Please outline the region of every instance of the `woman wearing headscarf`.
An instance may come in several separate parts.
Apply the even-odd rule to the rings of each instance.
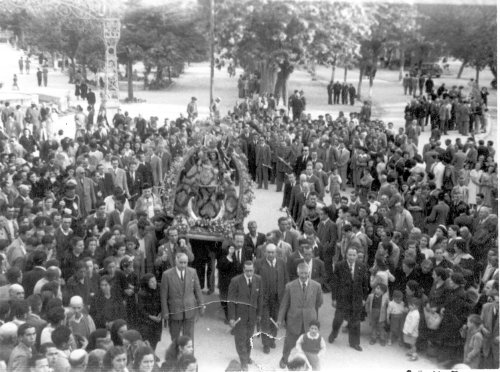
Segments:
[[[154,351],[157,344],[161,339],[162,327],[161,305],[159,288],[155,277],[152,273],[147,273],[141,278],[140,285],[140,289],[138,294],[137,319],[143,339],[149,341],[149,342]]]

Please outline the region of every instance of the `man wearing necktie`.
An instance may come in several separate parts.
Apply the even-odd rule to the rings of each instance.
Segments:
[[[181,334],[188,336],[194,340],[194,323],[196,314],[199,308],[201,316],[203,315],[205,308],[199,280],[195,269],[188,267],[188,257],[186,253],[182,252],[177,252],[175,259],[175,267],[167,270],[163,273],[161,281],[161,301],[163,318],[168,321],[170,334],[172,341],[178,338]]]
[[[361,316],[365,300],[368,294],[368,272],[365,265],[357,260],[357,250],[350,246],[347,250],[346,258],[335,265],[332,292],[333,307],[336,308],[335,314],[332,326],[332,331],[328,339],[329,343],[333,343],[337,336],[340,328],[344,320],[348,320],[349,346],[358,351],[362,351],[360,344],[360,326]]]
[[[236,349],[240,360],[242,371],[248,370],[248,364],[252,363],[250,356],[252,347],[251,340],[253,336],[256,324],[260,322],[262,311],[262,284],[260,276],[254,274],[254,266],[252,261],[245,261],[244,266],[244,273],[237,276],[232,279],[229,286],[228,297],[228,312],[230,325],[234,332]]]
[[[282,357],[279,363],[281,368],[285,368],[291,351],[300,335],[304,333],[308,328],[310,321],[318,319],[318,311],[323,302],[323,297],[321,287],[319,283],[309,278],[309,266],[302,261],[297,267],[298,278],[292,281],[286,285],[278,316],[277,326],[280,326],[286,319],[286,335]]]
[[[265,248],[265,256],[255,262],[255,272],[261,277],[263,290],[263,308],[261,328],[262,333],[262,341],[264,349],[264,353],[268,354],[271,348],[276,348],[275,339],[278,330],[270,320],[277,321],[278,317],[279,305],[283,297],[285,286],[288,281],[288,275],[285,262],[283,259],[277,257],[277,246],[269,242]],[[272,337],[267,336],[268,333]]]

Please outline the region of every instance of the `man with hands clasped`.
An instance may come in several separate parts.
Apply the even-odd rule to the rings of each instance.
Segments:
[[[329,343],[333,343],[345,318],[348,322],[349,343],[350,347],[358,351],[362,351],[360,344],[360,326],[361,316],[367,295],[369,290],[368,281],[368,272],[366,266],[357,260],[358,255],[356,248],[350,247],[347,250],[346,259],[338,262],[335,266],[334,270],[332,292],[333,305],[336,309],[332,327],[332,331],[328,339]]]
[[[228,296],[228,304],[229,322],[231,327],[234,331],[236,349],[240,358],[241,368],[244,371],[248,370],[248,364],[252,363],[250,356],[252,347],[250,342],[254,332],[256,324],[260,322],[262,311],[262,286],[260,276],[254,274],[254,266],[252,261],[244,261],[244,273],[236,276],[230,281]]]

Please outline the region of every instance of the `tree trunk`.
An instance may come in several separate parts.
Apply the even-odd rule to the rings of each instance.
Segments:
[[[405,51],[402,47],[400,50],[400,68],[398,80],[400,81],[403,79],[405,63]]]
[[[331,82],[332,81],[334,81],[335,75],[336,65],[337,57],[335,57],[332,63]]]
[[[74,79],[76,74],[76,67],[74,57],[70,57],[72,72],[70,75],[70,79],[69,83],[72,84],[74,83]]]
[[[497,76],[497,68],[496,63],[491,63],[490,61],[489,66],[491,71],[495,78],[496,80]]]
[[[457,79],[460,79],[464,69],[467,62],[468,61],[463,61],[461,66],[459,70],[457,75]]]
[[[361,92],[363,77],[365,69],[365,67],[364,66],[360,66],[360,70],[359,77],[357,93],[358,95],[358,99],[361,99]]]
[[[476,66],[476,82],[479,87],[479,77],[481,69],[480,67]]]
[[[144,90],[148,89],[149,82],[148,77],[151,71],[151,66],[147,66],[145,67],[144,76]]]
[[[368,94],[370,98],[372,97],[373,85],[374,75],[373,71],[370,75],[369,82],[369,94]]]
[[[156,80],[157,84],[159,85],[161,82],[163,78],[163,68],[159,65],[157,65]]]
[[[312,81],[316,81],[317,80],[316,69],[316,64],[314,59],[312,59],[310,63],[310,67],[311,71]]]
[[[127,62],[126,70],[127,72],[127,80],[128,96],[128,100],[131,101],[132,101],[134,97],[133,92],[133,76],[132,72],[133,64],[131,59],[128,59]]]
[[[348,70],[348,66],[346,65],[344,68],[344,83],[346,83],[347,79]]]
[[[87,71],[86,64],[84,61],[82,64],[82,76],[85,82],[87,79]]]
[[[277,72],[274,66],[270,64],[266,61],[263,61],[258,65],[261,77],[260,84],[260,93],[262,94],[275,93],[274,89],[276,82],[276,78]]]

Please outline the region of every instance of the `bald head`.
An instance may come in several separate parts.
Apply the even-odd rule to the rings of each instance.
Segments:
[[[276,254],[277,248],[275,244],[270,243],[266,245],[265,251],[266,257],[269,261],[273,261],[276,256]]]
[[[12,284],[9,288],[9,297],[10,299],[19,300],[23,300],[25,297],[25,292],[23,286],[19,284]]]

